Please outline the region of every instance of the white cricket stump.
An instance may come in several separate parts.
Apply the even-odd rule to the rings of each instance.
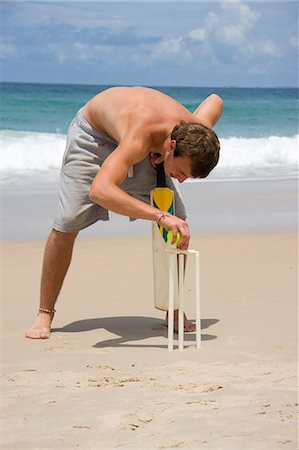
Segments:
[[[168,350],[172,352],[174,344],[174,299],[177,292],[178,304],[178,346],[179,350],[184,350],[184,289],[184,260],[185,256],[194,257],[194,272],[196,321],[196,347],[198,350],[201,346],[201,334],[200,311],[200,269],[199,252],[194,250],[182,250],[175,248],[167,248],[166,251],[169,256],[169,277],[168,318]]]

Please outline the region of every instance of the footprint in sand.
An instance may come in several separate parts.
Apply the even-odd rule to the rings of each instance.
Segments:
[[[221,385],[214,385],[212,386],[211,386],[206,389],[201,391],[202,393],[206,393],[213,392],[217,390],[222,389],[225,387]]]

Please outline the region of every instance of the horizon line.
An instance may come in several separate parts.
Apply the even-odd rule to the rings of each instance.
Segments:
[[[116,86],[139,86],[146,87],[148,86],[156,88],[163,87],[186,88],[204,88],[211,89],[209,88],[240,89],[298,89],[299,86],[288,86],[284,85],[278,86],[279,85],[267,86],[248,86],[220,85],[206,86],[202,85],[176,85],[154,84],[147,84],[133,83],[125,84],[114,83],[106,84],[108,83],[101,84],[69,82],[70,83],[62,82],[50,82],[38,81],[40,82],[32,81],[6,81],[0,80],[0,83],[7,84],[26,84],[49,85],[60,85],[83,86],[95,86],[93,87],[101,86],[105,86],[109,87]]]

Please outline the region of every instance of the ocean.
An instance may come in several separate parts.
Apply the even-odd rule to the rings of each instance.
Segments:
[[[210,94],[214,92],[220,95],[224,101],[224,114],[215,128],[221,143],[221,157],[217,167],[205,181],[252,179],[283,179],[296,177],[298,170],[298,88],[243,88],[155,87],[176,99],[192,112]],[[4,190],[19,186],[23,187],[35,185],[47,187],[58,182],[59,170],[64,150],[67,128],[77,110],[93,96],[109,86],[101,86],[57,84],[1,83],[1,139],[2,143],[1,160],[1,185]]]

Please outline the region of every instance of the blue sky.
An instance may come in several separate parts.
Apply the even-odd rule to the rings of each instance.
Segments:
[[[2,16],[2,26],[0,50],[2,80],[8,81],[94,84],[119,84],[201,86],[294,86],[298,84],[298,3],[294,1],[226,1],[192,1],[174,1],[153,2],[139,1],[130,2],[46,1],[13,1],[1,2]]]

